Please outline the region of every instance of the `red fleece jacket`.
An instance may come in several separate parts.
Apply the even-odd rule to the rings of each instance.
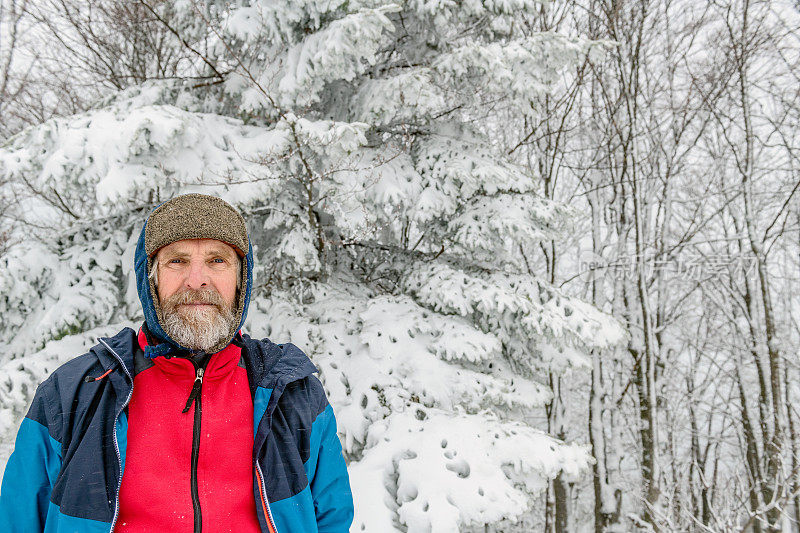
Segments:
[[[153,365],[135,375],[132,395],[128,408],[127,449],[120,492],[120,509],[115,531],[127,533],[161,532],[189,533],[194,530],[195,510],[193,500],[192,455],[196,413],[194,404],[183,413],[196,377],[195,365],[187,358],[162,356],[152,359]],[[204,372],[200,392],[199,431],[196,486],[203,531],[247,533],[259,531],[253,488],[254,472],[252,456],[253,440],[253,406],[245,369],[240,366],[241,348],[231,343],[223,350],[211,356]],[[138,339],[143,350],[148,341],[140,329]]]

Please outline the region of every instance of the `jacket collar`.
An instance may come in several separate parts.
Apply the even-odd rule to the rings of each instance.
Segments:
[[[274,395],[279,394],[288,383],[308,376],[317,371],[316,367],[302,350],[293,344],[275,344],[267,338],[260,340],[251,338],[249,335],[243,334],[233,342],[241,342],[242,352],[252,392],[257,387],[272,389]],[[136,351],[141,349],[137,332],[127,327],[111,337],[101,337],[98,344],[89,349],[98,359],[105,372],[111,370],[108,376],[116,391],[119,398],[127,398],[134,374],[134,358]]]
[[[305,353],[292,343],[276,344],[267,339],[260,340],[252,338],[246,334],[241,337],[247,354],[245,360],[248,366],[248,375],[252,374],[251,381],[252,388],[257,386],[278,391],[290,382],[307,377],[318,370]]]

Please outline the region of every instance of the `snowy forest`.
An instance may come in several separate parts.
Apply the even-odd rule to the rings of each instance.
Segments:
[[[217,195],[240,209],[248,223],[256,259],[253,296],[245,329],[252,336],[296,344],[312,358],[335,412],[354,497],[353,532],[800,532],[800,228],[800,4],[795,0],[121,0],[0,0],[0,473],[14,446],[14,437],[38,384],[60,365],[125,326],[137,329],[143,320],[133,269],[134,248],[146,216],[159,203],[185,191]]]

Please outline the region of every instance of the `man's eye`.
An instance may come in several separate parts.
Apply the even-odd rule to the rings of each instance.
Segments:
[[[172,259],[168,261],[170,262],[168,263],[179,263],[183,261],[180,259]]]
[[[217,258],[213,259],[213,262],[218,263],[223,263],[225,262],[224,259],[220,258]]]

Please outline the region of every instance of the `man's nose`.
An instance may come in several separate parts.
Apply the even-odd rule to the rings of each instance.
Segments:
[[[186,287],[192,289],[198,289],[208,287],[209,279],[208,271],[205,263],[201,261],[197,262],[193,261],[190,264],[185,283]]]

